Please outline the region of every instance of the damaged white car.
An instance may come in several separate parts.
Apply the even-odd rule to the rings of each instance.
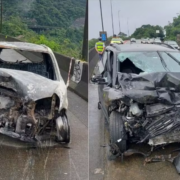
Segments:
[[[27,142],[38,142],[52,138],[61,143],[70,143],[70,128],[66,112],[68,107],[67,92],[67,88],[61,76],[57,61],[51,49],[47,47],[47,46],[21,42],[0,42],[0,133]]]

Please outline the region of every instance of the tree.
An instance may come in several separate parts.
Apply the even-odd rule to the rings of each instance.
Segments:
[[[158,37],[162,38],[164,37],[163,28],[157,25],[155,26],[153,26],[149,24],[147,25],[143,25],[139,28],[137,28],[133,34],[132,33],[131,37],[137,38],[137,39],[149,37],[150,38],[154,38]],[[159,30],[159,33],[156,33],[156,30]]]

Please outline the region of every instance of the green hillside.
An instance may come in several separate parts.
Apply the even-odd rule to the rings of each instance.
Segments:
[[[72,56],[77,58],[81,58],[81,53],[83,37],[83,27],[74,28],[72,25],[78,18],[85,18],[85,12],[86,0],[12,0],[7,0],[3,2],[3,24],[2,33],[10,36],[17,37],[21,38],[23,40],[39,44],[43,43],[49,46],[55,51],[68,56]],[[51,29],[39,32],[38,33],[33,31],[28,28],[29,25],[34,26],[44,26],[51,27]]]
[[[145,25],[143,25],[135,30],[135,32],[130,36],[138,39],[144,38],[148,38],[146,37],[151,38],[162,37],[160,38],[164,37],[163,30],[163,28],[162,27],[158,25],[154,26],[149,24]],[[156,30],[159,30],[160,34],[159,32],[157,35]]]
[[[29,24],[33,24],[47,26],[57,26],[65,28],[69,27],[72,23],[72,22],[78,18],[86,16],[85,15],[85,9],[86,1],[84,0],[7,0],[3,2],[3,13],[4,17],[15,16],[20,16],[23,21],[28,23]]]

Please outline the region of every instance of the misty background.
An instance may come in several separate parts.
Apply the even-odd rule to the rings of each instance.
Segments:
[[[164,26],[168,25],[168,22],[173,22],[173,17],[177,17],[180,13],[180,0],[112,0],[113,19],[114,25],[114,33],[117,34],[119,33],[119,25],[118,12],[120,9],[120,20],[121,32],[128,34],[128,28],[129,30],[129,35],[133,34],[136,28],[138,28],[146,24]],[[102,31],[100,8],[99,0],[89,0],[89,39],[95,38],[99,38],[99,31]],[[111,16],[111,7],[110,0],[101,0],[103,17],[104,30],[107,31],[107,36],[112,36],[113,34]]]

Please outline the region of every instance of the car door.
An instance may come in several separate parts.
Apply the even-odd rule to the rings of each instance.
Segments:
[[[106,119],[108,119],[108,105],[109,104],[105,103],[105,98],[107,98],[105,92],[104,94],[104,90],[111,86],[112,82],[112,75],[113,59],[113,55],[112,51],[108,51],[107,54],[107,59],[105,64],[104,65],[104,72],[102,73],[102,77],[106,79],[107,84],[99,84],[98,86],[99,100],[101,104],[101,108]]]

